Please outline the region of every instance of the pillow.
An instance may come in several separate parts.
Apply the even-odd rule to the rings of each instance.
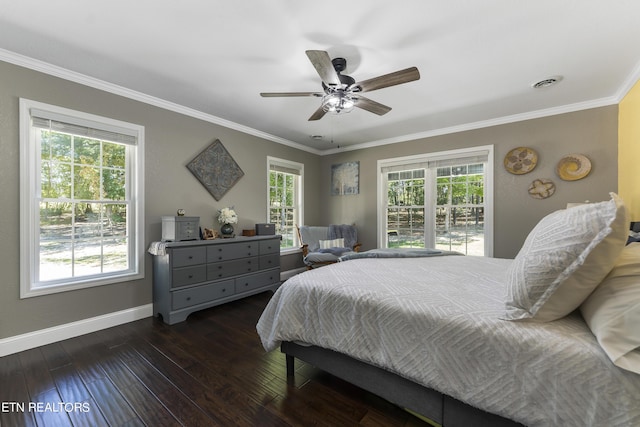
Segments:
[[[621,368],[640,374],[640,243],[632,243],[624,248],[613,269],[605,279],[579,308],[590,329],[596,337],[600,345],[615,365]]]
[[[582,303],[611,270],[626,242],[628,225],[626,209],[621,199],[615,193],[610,193],[611,201],[582,205],[554,212],[543,218],[530,233],[520,251],[507,271],[507,294],[505,300],[505,320],[524,320],[551,321],[563,317],[579,307]]]
[[[336,238],[338,239],[328,240],[319,240],[319,248],[322,249],[328,249],[332,248],[337,247],[341,248],[344,247],[344,238]]]

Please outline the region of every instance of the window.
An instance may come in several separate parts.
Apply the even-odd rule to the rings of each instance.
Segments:
[[[299,163],[268,157],[268,222],[275,224],[276,234],[282,235],[281,250],[296,249],[300,247],[296,226],[303,224],[303,196],[303,191],[302,187],[304,166]]]
[[[427,154],[403,158],[382,160],[378,162],[379,177],[379,247],[424,247],[458,251],[470,255],[492,255],[492,194],[493,146],[469,149]]]
[[[143,151],[144,127],[28,100],[20,99],[21,141],[21,298],[137,279],[144,277],[143,178]]]

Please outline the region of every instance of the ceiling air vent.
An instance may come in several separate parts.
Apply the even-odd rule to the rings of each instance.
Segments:
[[[562,80],[562,76],[554,76],[539,81],[531,85],[534,89],[544,88],[549,87],[556,84]]]

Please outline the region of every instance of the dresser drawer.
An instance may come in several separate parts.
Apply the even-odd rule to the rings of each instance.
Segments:
[[[207,277],[207,271],[205,265],[201,263],[201,265],[177,268],[172,269],[172,287],[178,287],[197,283],[206,281]]]
[[[276,239],[269,239],[271,240],[261,241],[259,242],[259,246],[260,254],[263,255],[267,254],[280,253],[280,241]]]
[[[176,310],[203,303],[234,294],[234,284],[233,280],[229,280],[223,282],[201,286],[172,292],[172,309]]]
[[[254,272],[260,270],[260,262],[258,257],[253,257],[247,258],[224,262],[207,264],[207,280],[215,280],[227,277]]]
[[[230,243],[224,244],[218,244],[207,248],[207,262],[217,262],[240,258],[256,256],[259,254],[259,247],[258,242],[249,241],[251,242]]]
[[[265,271],[235,279],[235,292],[237,293],[249,291],[278,282],[280,278],[280,272],[278,268]]]
[[[262,255],[259,258],[259,267],[261,270],[279,267],[280,263],[280,256],[279,252],[274,254]]]
[[[181,267],[200,264],[204,264],[206,260],[206,247],[192,247],[190,248],[180,248],[172,249],[172,257],[173,267]]]

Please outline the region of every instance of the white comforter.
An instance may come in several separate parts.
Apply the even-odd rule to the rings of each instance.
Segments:
[[[259,320],[257,329],[266,350],[276,349],[281,341],[303,342],[334,350],[396,373],[474,406],[532,426],[640,426],[640,375],[614,367],[578,313],[551,323],[525,323],[500,320],[503,311],[504,277],[511,260],[460,256],[445,256],[428,258],[390,259],[358,259],[312,270],[289,279],[278,289]]]

